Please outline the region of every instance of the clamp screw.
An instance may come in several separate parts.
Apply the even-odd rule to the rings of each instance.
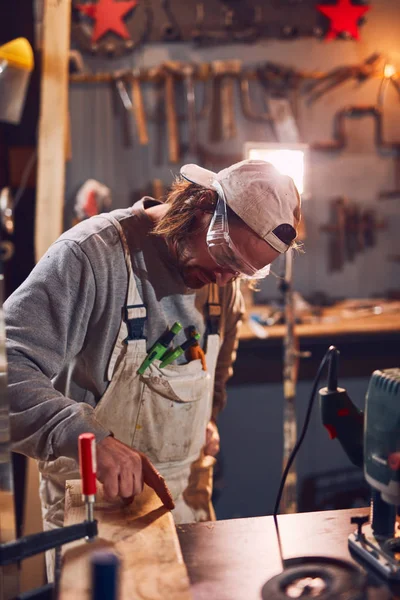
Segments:
[[[361,539],[364,535],[362,531],[362,526],[369,521],[369,517],[368,515],[366,516],[361,516],[351,517],[351,523],[357,525],[357,537]]]

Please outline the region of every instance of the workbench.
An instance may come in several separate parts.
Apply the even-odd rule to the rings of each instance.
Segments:
[[[188,571],[194,600],[261,600],[260,590],[266,581],[281,571],[281,564],[276,531],[272,516],[260,517],[183,525],[177,526],[178,535],[183,555]],[[352,561],[347,544],[348,535],[356,528],[350,522],[351,516],[366,514],[368,509],[363,509],[302,513],[278,516],[278,521],[284,559],[307,555],[332,557]],[[395,596],[384,585],[377,581],[371,581],[371,588],[367,600],[387,600]]]
[[[345,377],[369,377],[375,369],[386,368],[399,365],[400,359],[400,302],[376,299],[372,302],[365,301],[366,308],[354,308],[355,301],[346,301],[340,302],[331,307],[321,309],[318,315],[305,315],[304,322],[295,325],[295,333],[298,338],[300,350],[312,352],[310,358],[300,360],[298,380],[313,380],[320,362],[330,344],[336,345],[340,351],[340,376]],[[247,313],[240,331],[239,344],[233,376],[229,385],[264,383],[274,383],[282,381],[282,364],[283,349],[282,344],[285,331],[285,325],[274,325],[263,328],[266,337],[258,337],[251,325],[248,317],[254,312],[262,317],[269,310],[261,305],[247,307]],[[374,307],[382,307],[382,312],[374,312]]]

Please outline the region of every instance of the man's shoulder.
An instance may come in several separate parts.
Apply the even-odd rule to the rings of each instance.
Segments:
[[[109,242],[113,240],[119,240],[119,234],[117,228],[113,222],[114,219],[120,222],[130,218],[132,214],[130,209],[118,209],[107,213],[103,213],[84,220],[71,228],[64,233],[58,238],[57,242],[74,242],[83,248],[93,243],[100,243],[105,241]]]

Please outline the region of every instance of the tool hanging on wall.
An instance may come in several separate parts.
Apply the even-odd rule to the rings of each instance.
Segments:
[[[394,158],[394,189],[390,190],[384,190],[379,193],[379,200],[385,200],[396,199],[400,198],[400,153]]]
[[[139,69],[134,69],[128,72],[124,71],[115,72],[112,82],[114,84],[117,95],[120,101],[115,108],[115,114],[119,117],[121,112],[119,109],[122,104],[123,110],[122,115],[122,133],[124,142],[126,146],[133,146],[132,120],[132,116],[135,122],[137,136],[141,145],[147,145],[149,141],[147,127],[146,116],[140,82],[141,75]],[[131,94],[130,96],[128,90]]]
[[[258,122],[264,122],[270,124],[272,124],[273,119],[269,111],[264,109],[262,112],[258,112],[254,109],[253,104],[250,93],[250,79],[245,73],[241,73],[239,78],[240,90],[240,96],[241,106],[243,114],[248,120]]]
[[[267,62],[265,64],[258,67],[256,73],[261,86],[264,88],[266,94],[267,102],[275,127],[275,137],[279,140],[297,143],[300,138],[298,134],[296,122],[298,117],[298,112],[299,91],[302,80],[299,76],[293,69]],[[285,124],[283,129],[281,124]],[[285,138],[290,135],[290,139]]]
[[[382,59],[381,54],[374,53],[359,65],[341,66],[330,71],[324,76],[314,81],[308,82],[305,86],[304,92],[307,98],[307,102],[311,104],[320,99],[325,94],[342,84],[354,78],[360,84],[381,72],[380,68]]]
[[[142,145],[148,145],[149,139],[143,98],[140,81],[141,75],[140,69],[135,69],[132,71],[131,84],[132,106],[139,142]]]
[[[212,93],[212,85],[211,64],[207,63],[188,63],[177,61],[169,61],[169,67],[173,68],[176,82],[178,85],[182,80],[185,84],[185,79],[186,67],[193,70],[192,80],[196,88],[195,98],[199,97],[198,90],[200,83],[203,88],[202,98],[199,103],[201,107],[197,108],[197,100],[196,103],[196,120],[198,121],[209,117],[211,113]],[[162,71],[163,62],[158,67],[154,67],[149,71],[144,71],[140,81],[147,82],[158,82],[163,78]],[[148,121],[159,123],[160,117],[156,110],[154,113],[148,112],[147,117]],[[184,121],[188,120],[187,111],[181,113],[177,113],[178,122]]]
[[[321,230],[330,234],[329,246],[328,265],[329,271],[333,272],[342,270],[346,262],[353,262],[358,254],[363,251],[376,245],[376,236],[378,231],[386,229],[388,225],[383,221],[378,221],[375,210],[367,208],[363,209],[356,202],[350,202],[346,197],[341,197],[334,199],[331,203],[331,223],[322,226]]]
[[[156,125],[155,130],[154,159],[154,163],[157,167],[163,163],[163,153],[164,133],[164,129],[163,125],[165,121],[165,88],[164,81],[158,77],[154,83],[155,105],[155,121]],[[156,70],[159,74],[159,69]]]
[[[346,238],[345,234],[346,230],[346,207],[347,199],[342,197],[334,199],[331,204],[331,225],[322,227],[322,231],[330,231],[332,235],[329,238],[328,261],[328,268],[330,272],[341,271],[344,266],[346,258]]]
[[[290,144],[295,144],[300,143],[301,139],[297,124],[293,113],[291,104],[288,98],[284,97],[278,97],[270,96],[268,100],[269,110],[273,120],[273,128],[276,138],[280,142]]]
[[[256,42],[265,32],[265,23],[263,23],[263,11],[261,5],[249,6],[244,2],[246,18],[243,20],[243,10],[238,10],[238,6],[225,5],[219,6],[219,15],[220,25],[216,27],[215,26],[205,22],[205,2],[197,2],[196,9],[195,25],[190,35],[191,40],[200,45],[212,45],[225,44],[233,42],[252,43]]]
[[[210,117],[211,113],[212,99],[212,89],[210,76],[211,68],[210,64],[206,63],[199,63],[195,64],[176,61],[169,61],[168,66],[169,70],[173,72],[174,84],[178,85],[182,80],[184,92],[184,103],[185,111],[179,114],[176,108],[176,121],[178,126],[187,121],[187,143],[179,143],[178,151],[179,155],[189,153],[185,160],[197,160],[197,150],[198,140],[197,123]],[[157,77],[155,84],[158,101],[156,104],[156,110],[152,113],[147,115],[148,120],[157,123],[160,140],[162,135],[161,131],[165,120],[165,111],[163,106],[164,102],[161,96],[161,88],[163,75],[162,66],[161,64],[157,72],[153,71],[152,75]],[[199,87],[203,87],[202,97],[198,103],[197,100]],[[160,90],[157,93],[157,86]],[[179,93],[179,86],[177,90]]]
[[[131,147],[133,142],[132,136],[131,125],[131,117],[133,106],[132,102],[129,96],[125,82],[121,79],[116,78],[115,81],[115,87],[122,104],[123,108],[122,117],[122,131],[123,141],[125,146]]]
[[[152,197],[156,199],[162,199],[165,193],[165,189],[162,180],[158,179],[154,179],[152,182]]]
[[[195,85],[194,80],[195,66],[191,64],[185,64],[182,69],[184,80],[186,100],[187,116],[188,146],[188,151],[193,160],[196,159],[198,139],[197,138],[197,121],[196,108]]]
[[[328,73],[298,71],[279,64],[267,62],[254,68],[243,68],[239,60],[219,61],[195,64],[173,61],[148,69],[118,71],[113,73],[74,73],[70,75],[70,82],[114,82],[125,107],[124,118],[129,123],[129,113],[134,115],[140,144],[148,143],[146,120],[156,122],[159,138],[157,145],[157,164],[162,164],[162,126],[167,123],[169,161],[175,164],[190,145],[190,155],[195,158],[199,154],[208,154],[208,163],[212,158],[212,153],[203,148],[198,148],[196,124],[200,119],[209,118],[209,136],[211,141],[231,140],[238,134],[235,120],[237,99],[235,83],[238,83],[240,106],[246,119],[271,124],[275,139],[287,141],[290,132],[292,142],[296,142],[300,137],[296,129],[299,95],[303,89],[313,101],[340,83],[354,76],[360,83],[371,77],[382,79],[378,55],[372,55],[360,65],[339,68]],[[373,116],[375,123],[375,138],[376,146],[380,152],[391,155],[400,153],[400,142],[387,142],[383,136],[383,112],[377,105],[365,106],[348,106],[338,111],[334,118],[334,140],[327,142],[316,142],[311,145],[312,149],[320,151],[337,151],[345,148],[347,143],[345,124],[347,118]],[[156,99],[156,114],[146,114],[140,83],[153,83]],[[269,107],[257,110],[255,99],[250,97],[250,85],[254,82],[264,95],[260,97]],[[185,112],[178,114],[176,106],[176,94],[182,81],[185,89]],[[179,142],[179,124],[187,119],[189,134],[188,146]],[[196,108],[196,96],[200,83],[204,90],[202,106]],[[224,164],[228,158],[215,154],[217,164]],[[124,125],[124,135],[130,132],[130,126]],[[391,71],[390,76],[394,81],[397,75]],[[132,89],[132,99],[129,98],[128,87]],[[315,82],[307,87],[307,82]],[[163,91],[167,101],[161,95]]]
[[[357,105],[353,106],[348,106],[338,111],[334,118],[334,140],[327,142],[315,142],[311,145],[312,149],[322,151],[336,151],[343,150],[347,145],[348,141],[345,129],[345,120],[348,118],[361,118],[366,116],[370,116],[374,119],[375,125],[375,147],[383,154],[397,154],[400,150],[400,142],[389,142],[384,140],[383,131],[383,116],[382,111],[376,106],[364,105]]]
[[[176,70],[173,62],[165,62],[162,66],[165,84],[165,105],[168,136],[168,147],[169,159],[171,163],[178,163],[180,158],[179,128],[176,108],[175,87],[175,78]]]
[[[235,119],[235,98],[234,87],[239,78],[242,64],[240,60],[231,60],[225,61],[217,60],[212,62],[213,82],[213,95],[210,124],[210,132],[209,137],[211,141],[230,140],[237,136],[237,131]]]
[[[112,81],[119,100],[118,104],[114,104],[114,111],[117,117],[122,118],[122,136],[125,146],[133,146],[132,120],[132,116],[135,122],[137,135],[140,144],[144,145],[148,144],[149,140],[147,131],[146,116],[140,82],[140,70],[134,69],[128,73],[126,71],[114,73],[114,77]],[[128,90],[132,93],[130,97]],[[123,109],[121,116],[121,105]]]
[[[161,31],[161,41],[166,42],[177,41],[181,39],[180,29],[171,9],[169,0],[160,0],[160,5],[163,12],[166,18],[162,26]]]

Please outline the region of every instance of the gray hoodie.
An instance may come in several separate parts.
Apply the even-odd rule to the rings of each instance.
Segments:
[[[118,333],[127,292],[127,271],[123,251],[118,232],[104,214],[85,221],[66,232],[52,245],[25,281],[4,303],[7,339],[8,369],[8,390],[10,406],[11,430],[13,450],[41,460],[53,460],[61,456],[77,458],[77,439],[80,433],[93,431],[98,442],[111,433],[97,421],[93,410],[107,388],[108,382],[106,376],[109,359]],[[146,197],[131,208],[113,211],[112,215],[120,221],[130,248],[136,282],[148,315],[144,333],[149,348],[167,328],[179,320],[184,327],[194,325],[201,335],[200,344],[205,345],[205,305],[208,299],[208,287],[195,291],[186,288],[175,266],[170,263],[166,246],[162,239],[149,234],[152,225],[143,209],[157,202]],[[237,331],[244,309],[238,281],[219,289],[222,307],[221,332],[223,340],[218,359],[214,392],[214,418],[222,408],[226,399],[225,384],[230,374],[237,343]],[[183,329],[174,340],[174,346],[182,343],[187,337]]]

